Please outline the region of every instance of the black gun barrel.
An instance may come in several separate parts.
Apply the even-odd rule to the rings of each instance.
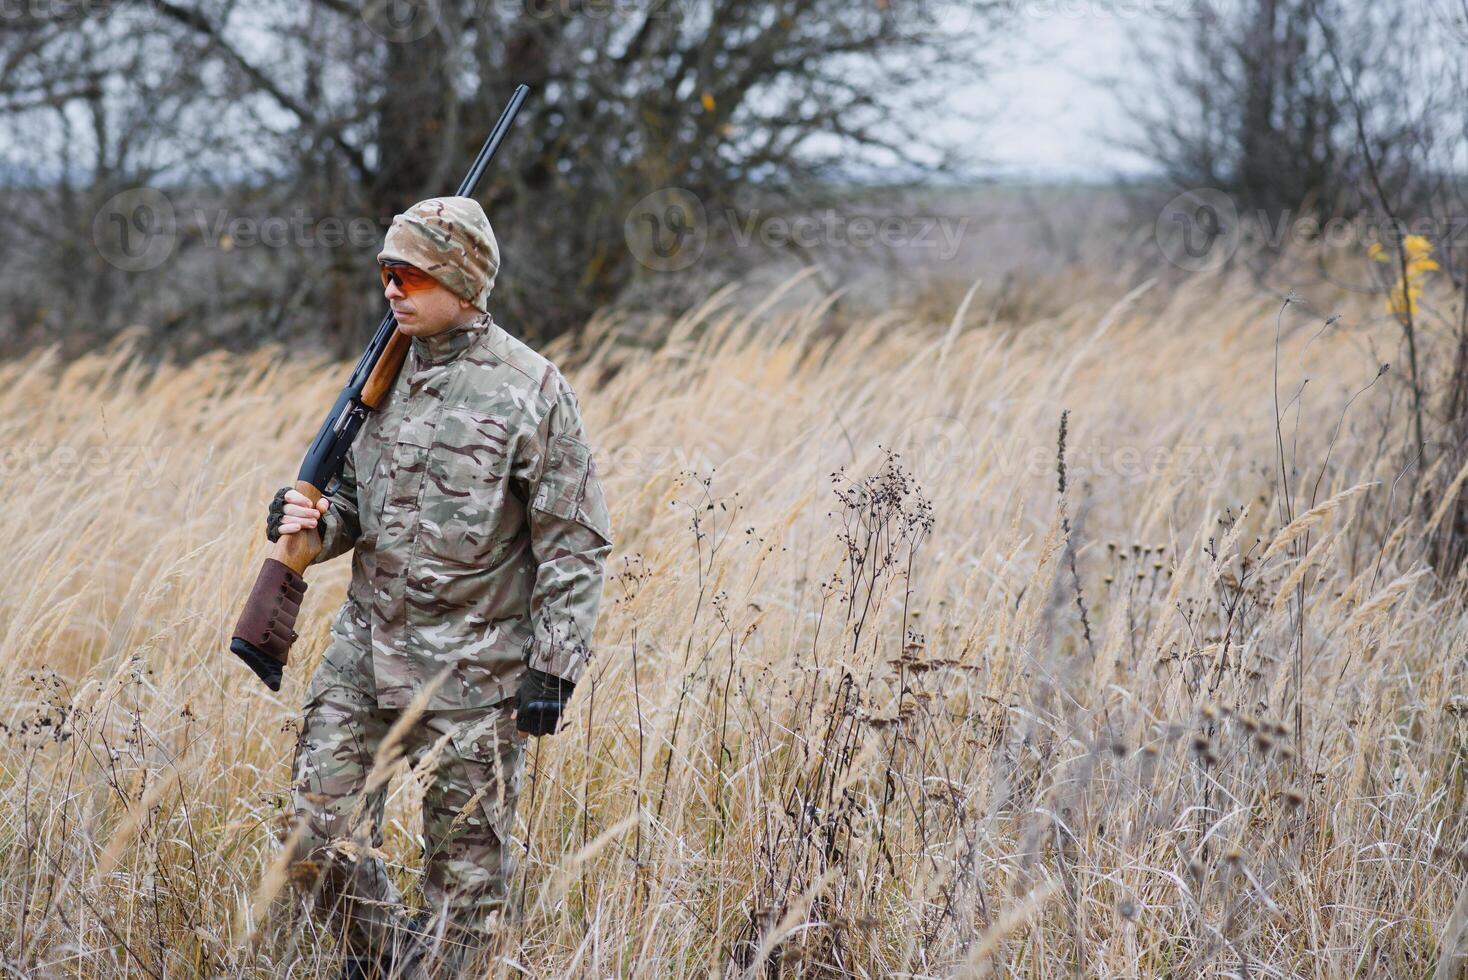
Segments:
[[[263,564],[231,638],[230,651],[244,661],[272,691],[279,691],[291,644],[297,637],[293,627],[307,586],[302,573],[319,552],[319,544],[303,543],[300,535],[283,536]],[[396,322],[389,311],[382,320],[307,451],[298,474],[296,490],[315,500],[339,478],[348,451],[371,409],[362,399],[365,388],[381,364],[384,369],[379,380],[391,385],[390,373],[401,369],[402,344],[398,345],[391,361],[381,362],[395,336]],[[483,174],[509,130],[530,89],[519,84],[455,194],[471,198]]]
[[[486,168],[498,149],[530,91],[527,85],[522,84],[517,86],[508,103],[484,144],[465,178],[456,191],[456,196],[472,197],[477,186]]]

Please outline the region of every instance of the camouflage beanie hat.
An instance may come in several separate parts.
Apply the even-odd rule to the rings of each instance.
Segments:
[[[463,197],[440,197],[422,201],[395,217],[387,233],[382,251],[377,256],[378,262],[395,261],[407,263],[431,275],[452,292],[471,303],[482,312],[487,310],[487,303],[499,266],[498,246],[485,212],[477,201]]]

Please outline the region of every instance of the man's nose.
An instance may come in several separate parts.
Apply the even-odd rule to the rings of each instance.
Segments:
[[[402,292],[397,283],[390,278],[384,290],[385,299],[391,300],[405,298],[406,294]]]

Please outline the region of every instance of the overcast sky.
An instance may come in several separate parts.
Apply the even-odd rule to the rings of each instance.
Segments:
[[[1154,29],[1152,15],[1129,9],[1124,2],[1064,0],[1023,0],[1013,50],[994,60],[992,73],[985,85],[967,94],[965,100],[995,112],[995,116],[971,135],[978,154],[988,160],[978,166],[981,173],[1017,177],[1107,178],[1119,174],[1132,175],[1149,172],[1145,159],[1114,147],[1110,141],[1130,133],[1116,88],[1118,79],[1133,87],[1141,81],[1131,39],[1139,32]]]

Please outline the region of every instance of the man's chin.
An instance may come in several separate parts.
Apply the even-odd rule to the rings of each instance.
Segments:
[[[398,330],[405,335],[412,337],[430,337],[448,330],[453,324],[423,320],[420,315],[410,314],[404,319],[397,319]]]

